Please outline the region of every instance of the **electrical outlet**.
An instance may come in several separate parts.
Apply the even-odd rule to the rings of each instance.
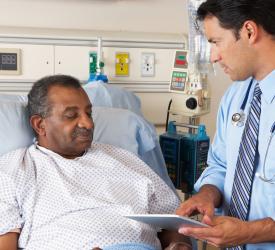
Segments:
[[[125,52],[118,52],[117,54],[116,52],[116,57],[115,72],[116,76],[129,76],[129,53]]]
[[[151,77],[155,75],[155,54],[153,53],[142,53],[141,58],[141,76],[145,77],[149,76]]]

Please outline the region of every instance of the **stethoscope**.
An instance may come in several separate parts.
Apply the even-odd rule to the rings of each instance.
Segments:
[[[233,114],[232,117],[232,124],[233,126],[242,127],[244,124],[245,118],[246,116],[244,112],[247,102],[251,87],[254,79],[252,78],[250,82],[246,92],[245,97],[240,108],[240,111]]]
[[[240,108],[240,111],[232,115],[232,122],[233,126],[241,127],[244,125],[245,117],[246,116],[244,112],[247,102],[251,87],[254,79],[252,78],[247,89],[245,97]],[[266,175],[266,170],[265,168],[266,164],[266,160],[269,150],[272,139],[275,133],[275,122],[274,122],[270,130],[270,136],[268,141],[267,148],[265,155],[263,164],[263,168],[262,173],[257,172],[255,175],[260,179],[265,182],[272,184],[275,184],[275,174],[270,178],[269,179]]]
[[[271,128],[270,133],[271,133],[268,141],[267,148],[264,158],[263,167],[262,173],[256,172],[256,174],[255,175],[263,181],[271,184],[275,184],[275,174],[270,178],[269,179],[266,175],[265,165],[266,167],[266,160],[269,150],[272,139],[275,133],[275,122],[274,122]]]

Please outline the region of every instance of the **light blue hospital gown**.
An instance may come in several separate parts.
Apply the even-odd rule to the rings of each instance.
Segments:
[[[26,149],[20,149],[7,154],[0,158],[0,236],[16,228],[21,228],[19,243],[19,248],[40,250],[47,249],[91,249],[96,246],[102,248],[123,243],[144,244],[160,250],[160,244],[156,236],[156,230],[150,226],[127,219],[121,216],[126,214],[153,213],[173,213],[179,204],[179,200],[171,189],[143,162],[130,152],[108,145],[93,143],[91,148],[81,157],[74,159],[66,159],[47,149],[33,145]]]

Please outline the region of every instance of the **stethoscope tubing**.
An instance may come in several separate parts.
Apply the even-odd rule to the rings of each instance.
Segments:
[[[253,77],[250,81],[249,85],[246,92],[244,99],[241,105],[240,110],[239,112],[233,114],[232,117],[232,124],[235,126],[242,127],[244,124],[245,119],[245,115],[244,111],[247,103],[250,91],[251,88],[254,80],[254,78]]]
[[[240,108],[240,111],[232,115],[232,122],[233,126],[242,127],[244,124],[245,119],[245,115],[244,111],[247,103],[249,94],[254,80],[254,78],[252,78],[247,89],[245,96]],[[272,139],[275,133],[275,122],[274,122],[271,128],[270,132],[271,134],[268,141],[267,148],[266,152],[265,153],[263,165],[263,170],[261,174],[258,172],[257,171],[256,175],[259,179],[263,181],[271,184],[275,184],[275,173],[271,178],[267,178],[266,173],[266,168],[265,170],[266,165],[266,161],[270,146]]]

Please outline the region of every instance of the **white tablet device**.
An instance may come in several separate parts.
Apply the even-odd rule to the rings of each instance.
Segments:
[[[187,217],[170,214],[137,214],[133,215],[125,215],[124,217],[141,222],[155,226],[162,229],[172,230],[176,230],[176,231],[181,227],[209,227],[208,225]]]

